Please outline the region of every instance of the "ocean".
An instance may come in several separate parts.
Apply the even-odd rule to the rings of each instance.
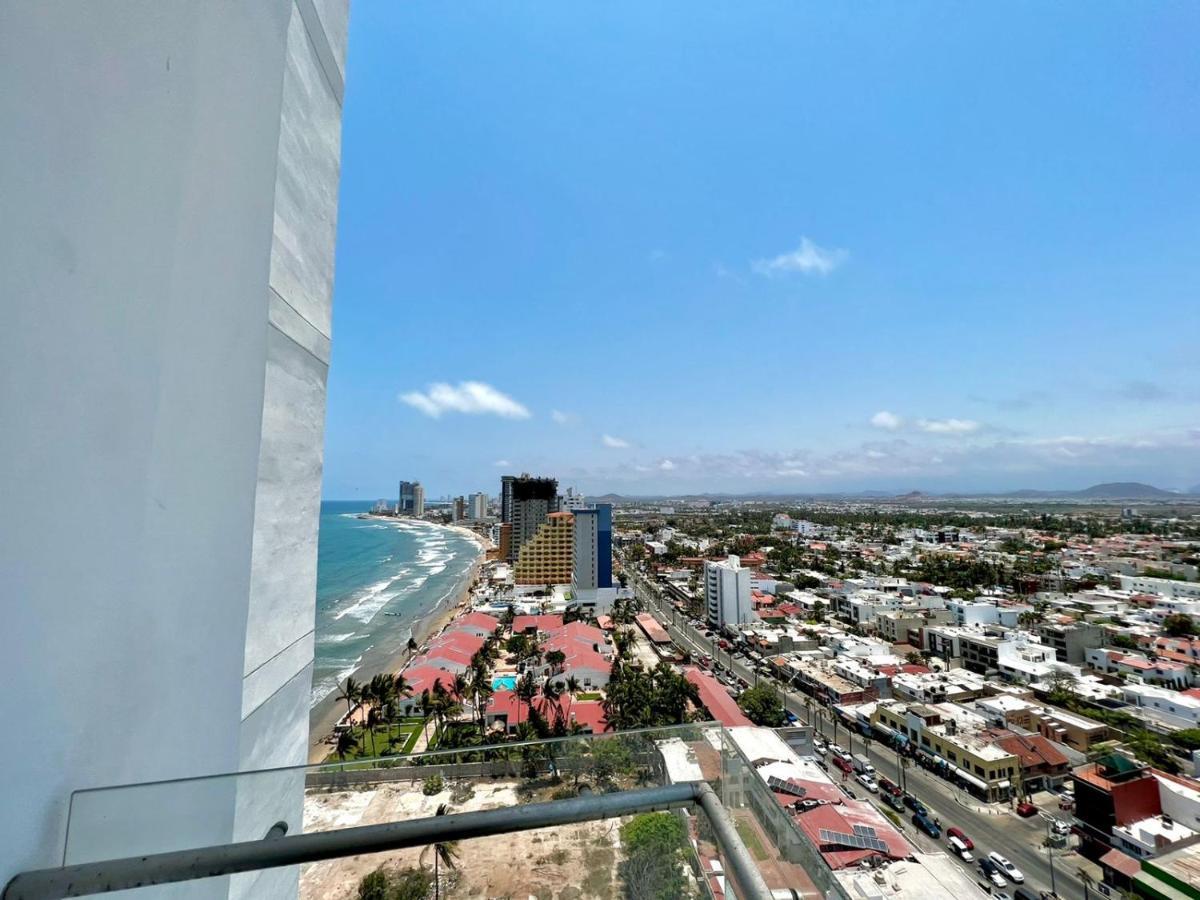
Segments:
[[[458,598],[481,551],[478,543],[450,529],[414,520],[357,519],[358,515],[368,512],[373,503],[356,501],[322,501],[320,513],[314,664],[312,703],[314,707],[364,662],[396,655],[407,644],[414,624]]]

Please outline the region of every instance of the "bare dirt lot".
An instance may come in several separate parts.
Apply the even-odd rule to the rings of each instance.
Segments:
[[[619,857],[619,828],[622,820],[615,819],[464,841],[457,844],[457,869],[447,876],[443,867],[442,898],[500,898],[550,900],[584,900],[614,898],[619,895],[615,866]],[[507,807],[518,804],[517,783],[476,784],[474,795],[460,803],[452,803],[450,789],[433,796],[423,796],[420,785],[404,782],[359,790],[311,792],[305,800],[305,832],[433,816],[441,803],[450,803],[450,813]],[[300,895],[303,900],[354,900],[360,879],[380,866],[398,868],[420,865],[421,849],[415,849],[342,859],[305,866],[301,874]],[[432,869],[434,859],[429,851],[424,863]]]

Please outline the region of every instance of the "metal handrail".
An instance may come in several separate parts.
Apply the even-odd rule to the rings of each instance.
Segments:
[[[469,812],[309,834],[277,837],[25,872],[14,877],[5,888],[2,900],[52,900],[191,880],[426,845],[437,842],[467,839],[686,806],[696,802],[708,817],[740,897],[749,900],[770,900],[771,894],[735,828],[733,820],[707,782],[686,782],[678,784],[491,810]]]

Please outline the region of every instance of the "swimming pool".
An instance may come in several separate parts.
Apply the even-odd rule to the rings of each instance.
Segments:
[[[492,684],[493,690],[506,690],[510,691],[514,690],[517,682],[517,676],[498,676],[493,678]]]

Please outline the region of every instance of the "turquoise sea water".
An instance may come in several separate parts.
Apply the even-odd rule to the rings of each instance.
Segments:
[[[321,503],[315,636],[316,643],[312,698],[314,706],[369,657],[380,658],[400,650],[407,642],[415,622],[457,598],[480,550],[476,542],[448,528],[407,520],[390,521],[356,518],[370,509],[371,503],[355,501],[325,501]]]

